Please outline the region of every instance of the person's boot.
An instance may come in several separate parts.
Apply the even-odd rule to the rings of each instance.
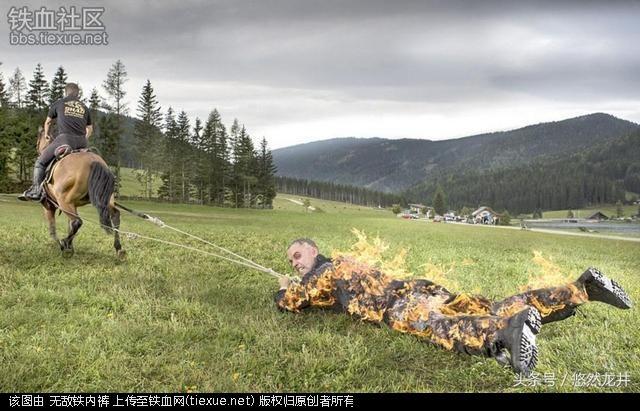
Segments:
[[[36,201],[40,201],[42,198],[42,190],[41,186],[45,176],[45,168],[38,164],[34,167],[33,179],[33,183],[31,187],[18,197],[19,200],[26,201],[31,200]]]
[[[528,375],[534,370],[537,364],[538,352],[535,335],[539,333],[541,326],[541,316],[537,309],[529,307],[509,318],[507,326],[498,333],[498,343],[502,348],[495,356],[496,360],[502,364],[509,363],[514,371],[519,374]],[[508,361],[505,350],[509,352],[510,356]]]
[[[596,268],[590,267],[580,276],[577,282],[583,285],[590,301],[598,301],[623,309],[628,309],[632,307],[632,303],[628,295],[619,284],[605,276]]]

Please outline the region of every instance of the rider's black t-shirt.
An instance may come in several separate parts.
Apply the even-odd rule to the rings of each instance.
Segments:
[[[86,136],[86,127],[92,124],[92,120],[90,114],[90,110],[81,102],[77,98],[71,97],[65,97],[54,102],[50,108],[48,116],[53,119],[57,119],[58,134],[70,134],[82,136]]]

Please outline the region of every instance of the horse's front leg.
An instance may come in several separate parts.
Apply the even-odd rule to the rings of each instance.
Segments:
[[[44,215],[49,225],[49,234],[52,240],[57,244],[59,244],[59,240],[57,236],[55,218],[55,213],[56,209],[50,206],[43,205],[44,211]]]
[[[77,209],[75,205],[67,203],[60,202],[59,205],[61,210],[66,214],[69,219],[69,229],[67,237],[66,237],[60,241],[60,246],[64,257],[71,257],[74,253],[73,245],[72,243],[75,236],[79,230],[83,223],[77,213]]]

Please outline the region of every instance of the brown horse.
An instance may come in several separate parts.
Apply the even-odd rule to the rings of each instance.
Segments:
[[[115,179],[104,160],[97,154],[90,152],[77,152],[66,155],[54,166],[51,178],[44,184],[45,198],[42,202],[45,217],[49,224],[49,233],[51,237],[60,247],[64,257],[71,257],[74,252],[72,241],[82,225],[82,221],[77,212],[77,208],[90,203],[97,208],[101,225],[106,232],[114,235],[114,247],[119,258],[125,257],[125,252],[122,248],[119,237],[120,213],[115,204],[114,194]],[[67,237],[59,240],[56,233],[55,216],[57,208],[69,218],[69,229]],[[39,154],[53,141],[52,136],[45,136],[41,126],[38,133],[37,148]]]

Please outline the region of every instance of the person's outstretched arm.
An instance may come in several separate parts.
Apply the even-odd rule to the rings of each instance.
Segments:
[[[275,297],[275,302],[279,309],[294,312],[300,312],[301,310],[310,306],[310,300],[309,295],[305,286],[299,283],[291,281],[288,277],[281,277],[279,280],[280,288]]]
[[[328,267],[320,274],[307,274],[301,283],[292,281],[286,277],[280,278],[280,288],[275,297],[276,304],[279,309],[294,312],[298,312],[308,307],[322,307],[326,308],[334,305],[336,301],[334,294],[335,284],[332,277],[332,270]]]

